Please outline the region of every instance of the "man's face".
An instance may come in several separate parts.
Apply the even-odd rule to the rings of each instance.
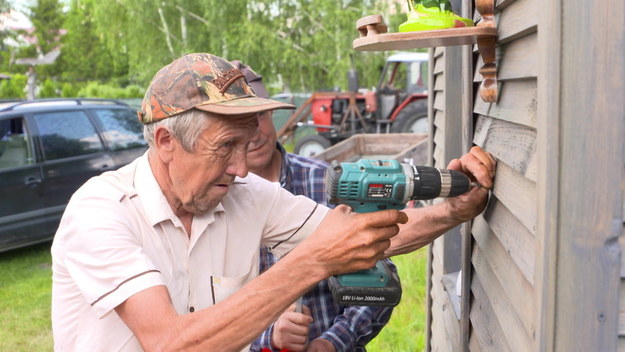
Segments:
[[[219,204],[232,184],[236,176],[243,177],[247,176],[246,153],[249,142],[257,129],[256,114],[240,118],[213,118],[209,127],[199,137],[192,153],[185,151],[177,140],[178,145],[169,164],[169,174],[171,181],[171,188],[175,197],[184,211],[197,215],[205,213]]]
[[[258,129],[249,146],[247,154],[247,160],[249,169],[254,170],[264,169],[268,167],[272,159],[272,155],[276,148],[277,134],[272,119],[272,110],[258,114]]]

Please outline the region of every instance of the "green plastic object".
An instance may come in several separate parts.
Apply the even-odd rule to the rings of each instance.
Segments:
[[[457,16],[452,10],[449,0],[408,0],[409,10],[407,17],[407,21],[403,23],[399,26],[399,32],[406,32],[436,30],[451,28],[470,27],[474,26],[473,20]]]
[[[339,277],[339,281],[343,286],[360,287],[385,287],[389,280],[385,270],[381,261],[378,261],[375,267],[371,268],[371,269],[359,271],[348,275],[342,275]]]

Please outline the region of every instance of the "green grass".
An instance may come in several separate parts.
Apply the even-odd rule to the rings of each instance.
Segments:
[[[33,246],[0,254],[0,267],[2,271],[0,278],[0,320],[0,351],[52,351],[52,338],[50,316],[51,286],[51,269],[50,242],[39,245]]]
[[[376,338],[367,345],[367,352],[422,352],[425,347],[425,335],[427,311],[426,312],[427,247],[416,252],[391,258],[397,267],[402,286],[402,298],[400,303],[394,310],[389,322]]]
[[[38,245],[5,253],[0,253],[0,267],[2,271],[0,278],[0,324],[0,351],[51,351],[53,343],[52,339],[50,317],[51,281],[51,270],[50,243]],[[425,299],[427,256],[427,250],[423,249],[413,253],[392,258],[398,269],[403,288],[402,301],[395,309],[389,323],[367,347],[369,352],[419,352],[424,349],[426,316]]]

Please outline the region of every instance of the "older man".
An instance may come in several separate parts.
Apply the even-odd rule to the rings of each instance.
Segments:
[[[397,253],[389,241],[398,232],[397,223],[406,222],[406,214],[396,210],[356,215],[343,205],[331,211],[304,197],[293,196],[279,186],[247,172],[246,159],[247,146],[257,127],[257,113],[287,106],[277,102],[256,97],[240,72],[224,59],[208,54],[188,54],[166,66],[156,74],[146,93],[140,115],[149,145],[148,152],[127,166],[91,179],[74,194],[67,207],[52,246],[53,266],[52,319],[55,349],[65,351],[110,351],[171,350],[234,351],[243,349],[294,301],[317,282],[331,275],[369,268],[385,254]],[[393,245],[410,249],[428,242],[447,228],[476,215],[484,208],[487,191],[473,190],[466,196],[437,209],[428,219],[410,219],[410,224],[418,226],[433,222],[431,232],[410,227]],[[470,171],[485,187],[490,187],[492,175],[490,157],[482,155],[483,159],[462,158],[454,167]],[[285,258],[258,277],[258,250],[263,245],[270,246],[276,255]]]

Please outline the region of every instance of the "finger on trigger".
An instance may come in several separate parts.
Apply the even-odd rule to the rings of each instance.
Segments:
[[[407,223],[408,219],[407,215],[403,212],[393,209],[383,210],[364,214],[362,215],[366,215],[367,222],[369,226],[374,227],[385,227],[399,223]]]

